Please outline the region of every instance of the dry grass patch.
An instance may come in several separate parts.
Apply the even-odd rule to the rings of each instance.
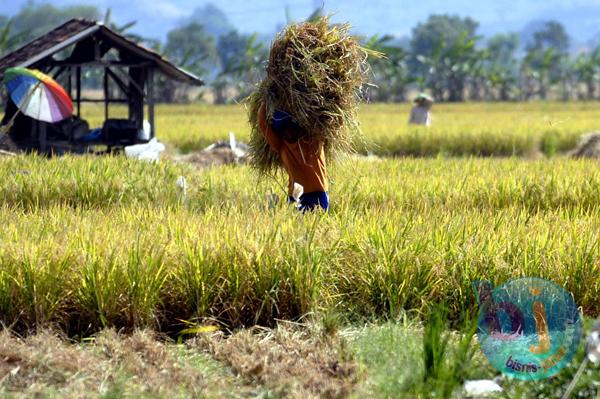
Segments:
[[[86,393],[94,391],[99,392],[102,382],[109,382],[109,376],[91,352],[78,350],[75,346],[65,345],[63,341],[55,335],[48,332],[44,332],[26,339],[20,339],[3,331],[0,335],[0,393],[6,394],[20,392],[34,395],[47,391],[49,387],[61,391],[66,388],[71,397],[84,397]]]
[[[76,344],[47,330],[23,339],[5,331],[0,333],[0,398],[54,397],[67,398],[184,398],[192,397],[225,398],[260,397],[309,398],[344,398],[351,394],[363,377],[344,340],[335,336],[324,336],[308,329],[286,327],[273,330],[254,328],[227,336],[222,333],[198,336],[184,345],[175,345],[164,341],[150,331],[138,331],[131,335],[122,335],[110,330],[102,331],[86,344]]]
[[[295,398],[338,398],[347,397],[361,379],[362,374],[359,370],[358,364],[349,353],[343,340],[336,337],[323,337],[305,330],[280,327],[275,330],[256,328],[242,331],[228,337],[221,333],[197,338],[191,341],[190,345],[203,348],[213,355],[218,360],[227,364],[239,375],[247,379],[249,383],[259,384],[274,392],[277,396]]]
[[[145,331],[137,332],[130,336],[122,336],[111,330],[99,333],[90,344],[75,345],[47,331],[23,339],[6,332],[0,333],[0,397],[13,397],[108,398],[137,397],[168,398],[189,397],[241,397],[246,389],[238,384],[234,377],[218,367],[216,363],[206,357],[179,346],[169,345],[157,340],[153,333]]]

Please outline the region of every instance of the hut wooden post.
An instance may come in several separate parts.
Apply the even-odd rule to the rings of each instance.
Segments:
[[[105,67],[104,70],[103,82],[104,98],[105,118],[105,120],[108,120],[109,116],[109,92],[108,75],[108,71],[107,73],[108,68]]]
[[[81,66],[77,66],[76,69],[76,91],[77,111],[77,116],[81,118]]]
[[[148,116],[151,129],[150,134],[150,138],[155,138],[156,134],[155,121],[154,86],[154,69],[149,67],[148,72],[148,76],[147,80],[148,84],[147,88],[147,92]]]
[[[68,67],[68,88],[67,88],[69,96],[72,100],[73,97],[73,95],[72,88],[73,90],[72,83],[72,67]]]
[[[130,93],[129,104],[129,118],[136,123],[136,127],[139,129],[143,129],[144,109],[144,89],[148,73],[148,69],[139,67],[129,67],[129,81],[130,86],[129,89]]]
[[[39,143],[40,153],[42,154],[46,154],[47,152],[47,134],[46,123],[42,122],[38,122],[37,125]]]

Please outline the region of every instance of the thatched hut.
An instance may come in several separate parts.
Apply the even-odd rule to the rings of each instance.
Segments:
[[[8,67],[23,67],[37,69],[49,75],[62,84],[73,100],[76,118],[57,124],[50,124],[37,121],[22,115],[17,116],[9,132],[10,137],[21,149],[37,151],[41,153],[60,152],[81,149],[82,145],[74,136],[81,135],[81,103],[100,103],[104,105],[105,121],[102,127],[102,134],[95,144],[104,144],[110,149],[146,142],[156,136],[155,119],[155,75],[160,72],[169,79],[192,85],[203,85],[202,81],[192,74],[174,65],[159,54],[122,35],[99,22],[81,19],[73,19],[38,38],[0,59],[0,80]],[[94,96],[84,97],[83,85],[86,78],[96,79],[95,86],[101,87],[102,97]],[[128,106],[128,117],[124,119],[110,119],[110,104],[122,104]],[[8,99],[4,120],[10,120],[16,111],[15,105]],[[143,129],[144,120],[149,121],[150,135],[141,139],[137,133]]]

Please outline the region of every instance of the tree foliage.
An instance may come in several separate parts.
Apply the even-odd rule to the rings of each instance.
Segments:
[[[485,39],[478,34],[479,25],[475,20],[452,15],[434,15],[416,25],[410,38],[399,38],[383,33],[362,39],[365,46],[386,54],[386,58],[372,60],[372,75],[375,86],[370,92],[372,101],[400,102],[407,100],[412,90],[429,90],[438,101],[542,99],[552,98],[593,100],[600,97],[600,47],[592,47],[574,54],[571,49],[571,41],[564,27],[557,20],[533,24],[525,43],[520,43],[518,33],[502,33]],[[112,29],[163,54],[175,63],[203,78],[213,92],[215,101],[221,103],[238,100],[246,95],[261,78],[268,55],[269,38],[237,31],[220,8],[210,3],[193,11],[190,17],[169,32],[165,40],[145,38],[135,34],[136,20],[115,22],[110,9],[102,16],[97,7],[76,5],[64,7],[29,0],[15,16],[9,17],[0,15],[0,55],[10,51],[73,17],[82,17],[101,20]],[[184,88],[159,77],[160,97],[166,101],[181,101],[187,97]],[[326,13],[323,7],[318,7],[306,17],[310,20]],[[288,11],[288,23],[293,22]]]
[[[204,75],[216,64],[218,56],[214,37],[208,34],[202,25],[193,22],[173,30],[168,33],[166,44],[164,48],[164,52],[172,61],[198,75]]]
[[[462,18],[457,16],[441,15],[432,15],[426,22],[418,24],[413,30],[413,36],[410,43],[411,55],[409,65],[413,73],[422,79],[432,91],[435,97],[439,99],[447,99],[451,101],[463,101],[466,79],[477,56],[476,43],[480,39],[476,34],[478,23],[470,18]]]
[[[379,36],[377,35],[370,38],[366,43],[366,47],[385,54],[386,58],[376,58],[371,61],[371,65],[375,82],[380,83],[372,90],[371,98],[373,101],[394,102],[402,102],[406,100],[409,85],[415,81],[414,77],[409,73],[407,61],[408,61],[408,52],[398,44],[393,36],[389,35]]]
[[[12,28],[19,37],[19,43],[28,42],[61,24],[73,18],[85,18],[97,20],[101,19],[101,14],[99,10],[96,6],[84,5],[78,5],[63,7],[58,7],[48,3],[37,4],[34,0],[29,0],[17,15],[13,19],[14,23]]]

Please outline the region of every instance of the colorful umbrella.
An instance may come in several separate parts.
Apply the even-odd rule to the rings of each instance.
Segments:
[[[10,68],[5,71],[4,81],[11,98],[22,113],[37,120],[52,123],[58,122],[67,118],[73,114],[73,105],[70,97],[63,88],[55,80],[39,71],[22,68]]]

